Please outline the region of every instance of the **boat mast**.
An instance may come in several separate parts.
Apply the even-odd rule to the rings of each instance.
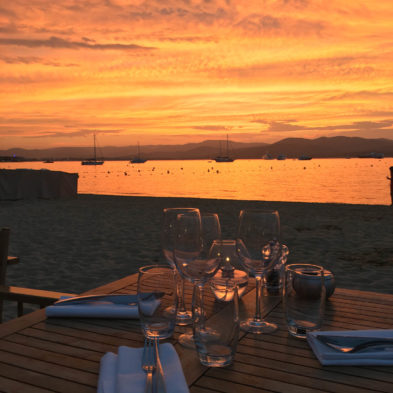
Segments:
[[[96,161],[96,138],[95,133],[93,134],[94,140],[94,161]]]

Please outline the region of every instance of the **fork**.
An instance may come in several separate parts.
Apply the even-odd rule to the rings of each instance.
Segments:
[[[146,380],[145,393],[153,393],[153,372],[155,371],[156,365],[155,348],[154,341],[148,338],[145,338],[144,347],[142,358],[142,367],[146,374]]]
[[[317,335],[317,338],[326,345],[338,351],[345,353],[354,353],[364,351],[370,349],[380,350],[389,347],[393,347],[393,340],[388,338],[379,338],[371,339],[358,337],[358,338],[353,337],[347,338],[349,337],[334,337],[321,335]]]

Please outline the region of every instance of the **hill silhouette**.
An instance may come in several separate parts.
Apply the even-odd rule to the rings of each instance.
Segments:
[[[321,137],[316,139],[294,138],[287,138],[272,144],[260,143],[254,143],[230,142],[229,154],[234,158],[239,159],[243,158],[254,159],[261,158],[266,152],[274,158],[281,154],[289,158],[297,158],[302,155],[307,155],[314,158],[355,157],[368,154],[372,152],[382,153],[387,157],[393,157],[393,139],[370,139],[355,137],[336,136],[338,137]],[[148,145],[140,146],[141,156],[149,160],[186,159],[211,159],[220,154],[220,146],[226,146],[226,140],[207,140],[202,142],[177,145]],[[90,157],[92,153],[91,147],[62,147],[47,149],[27,149],[17,148],[5,150],[0,150],[0,156],[17,156],[22,157],[26,160],[42,160],[50,158],[56,160],[82,160]],[[135,156],[137,151],[137,145],[128,146],[108,146],[98,149],[98,156],[110,160],[128,160]]]

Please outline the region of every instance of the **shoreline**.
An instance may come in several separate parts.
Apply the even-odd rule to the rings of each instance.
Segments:
[[[78,192],[77,196],[106,197],[111,197],[138,198],[163,199],[189,200],[198,201],[198,200],[207,201],[223,201],[240,202],[251,203],[256,202],[260,203],[283,204],[296,204],[319,205],[345,206],[378,207],[392,207],[392,204],[365,204],[355,203],[329,202],[316,202],[294,201],[276,200],[278,201],[267,201],[255,199],[234,199],[222,197],[218,198],[187,197],[165,196],[151,196],[147,195],[127,194],[103,194],[80,193]]]
[[[21,262],[17,265],[7,267],[7,285],[79,293],[115,280],[136,272],[140,266],[163,261],[160,243],[162,209],[166,207],[197,207],[206,212],[215,212],[219,214],[224,239],[235,238],[240,209],[249,208],[276,209],[280,215],[282,231],[282,242],[289,247],[288,263],[312,263],[323,266],[334,273],[338,287],[393,294],[393,208],[386,205],[366,205],[254,201],[165,197],[120,196],[106,195],[78,194],[78,198],[66,200],[28,200],[0,202],[0,226],[11,228],[9,255],[19,255]]]

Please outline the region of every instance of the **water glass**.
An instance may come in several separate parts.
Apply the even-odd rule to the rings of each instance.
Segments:
[[[285,281],[283,297],[286,321],[289,333],[294,337],[306,339],[307,332],[320,329],[323,321],[326,296],[326,290],[324,282],[324,270],[321,266],[306,264],[292,264],[285,267]]]
[[[139,268],[137,296],[139,314],[142,330],[145,337],[162,339],[170,337],[173,333],[176,322],[176,317],[178,301],[176,286],[176,275],[173,269],[166,265],[152,265]]]
[[[203,299],[200,287],[195,286],[193,294],[194,326],[194,337],[198,355],[202,365],[213,367],[222,367],[232,364],[236,351],[239,333],[239,305],[237,287],[235,283],[231,291],[233,294],[231,301],[226,302],[224,308],[209,318],[204,318],[203,311]],[[207,285],[205,289],[208,297],[213,296],[212,289]]]

